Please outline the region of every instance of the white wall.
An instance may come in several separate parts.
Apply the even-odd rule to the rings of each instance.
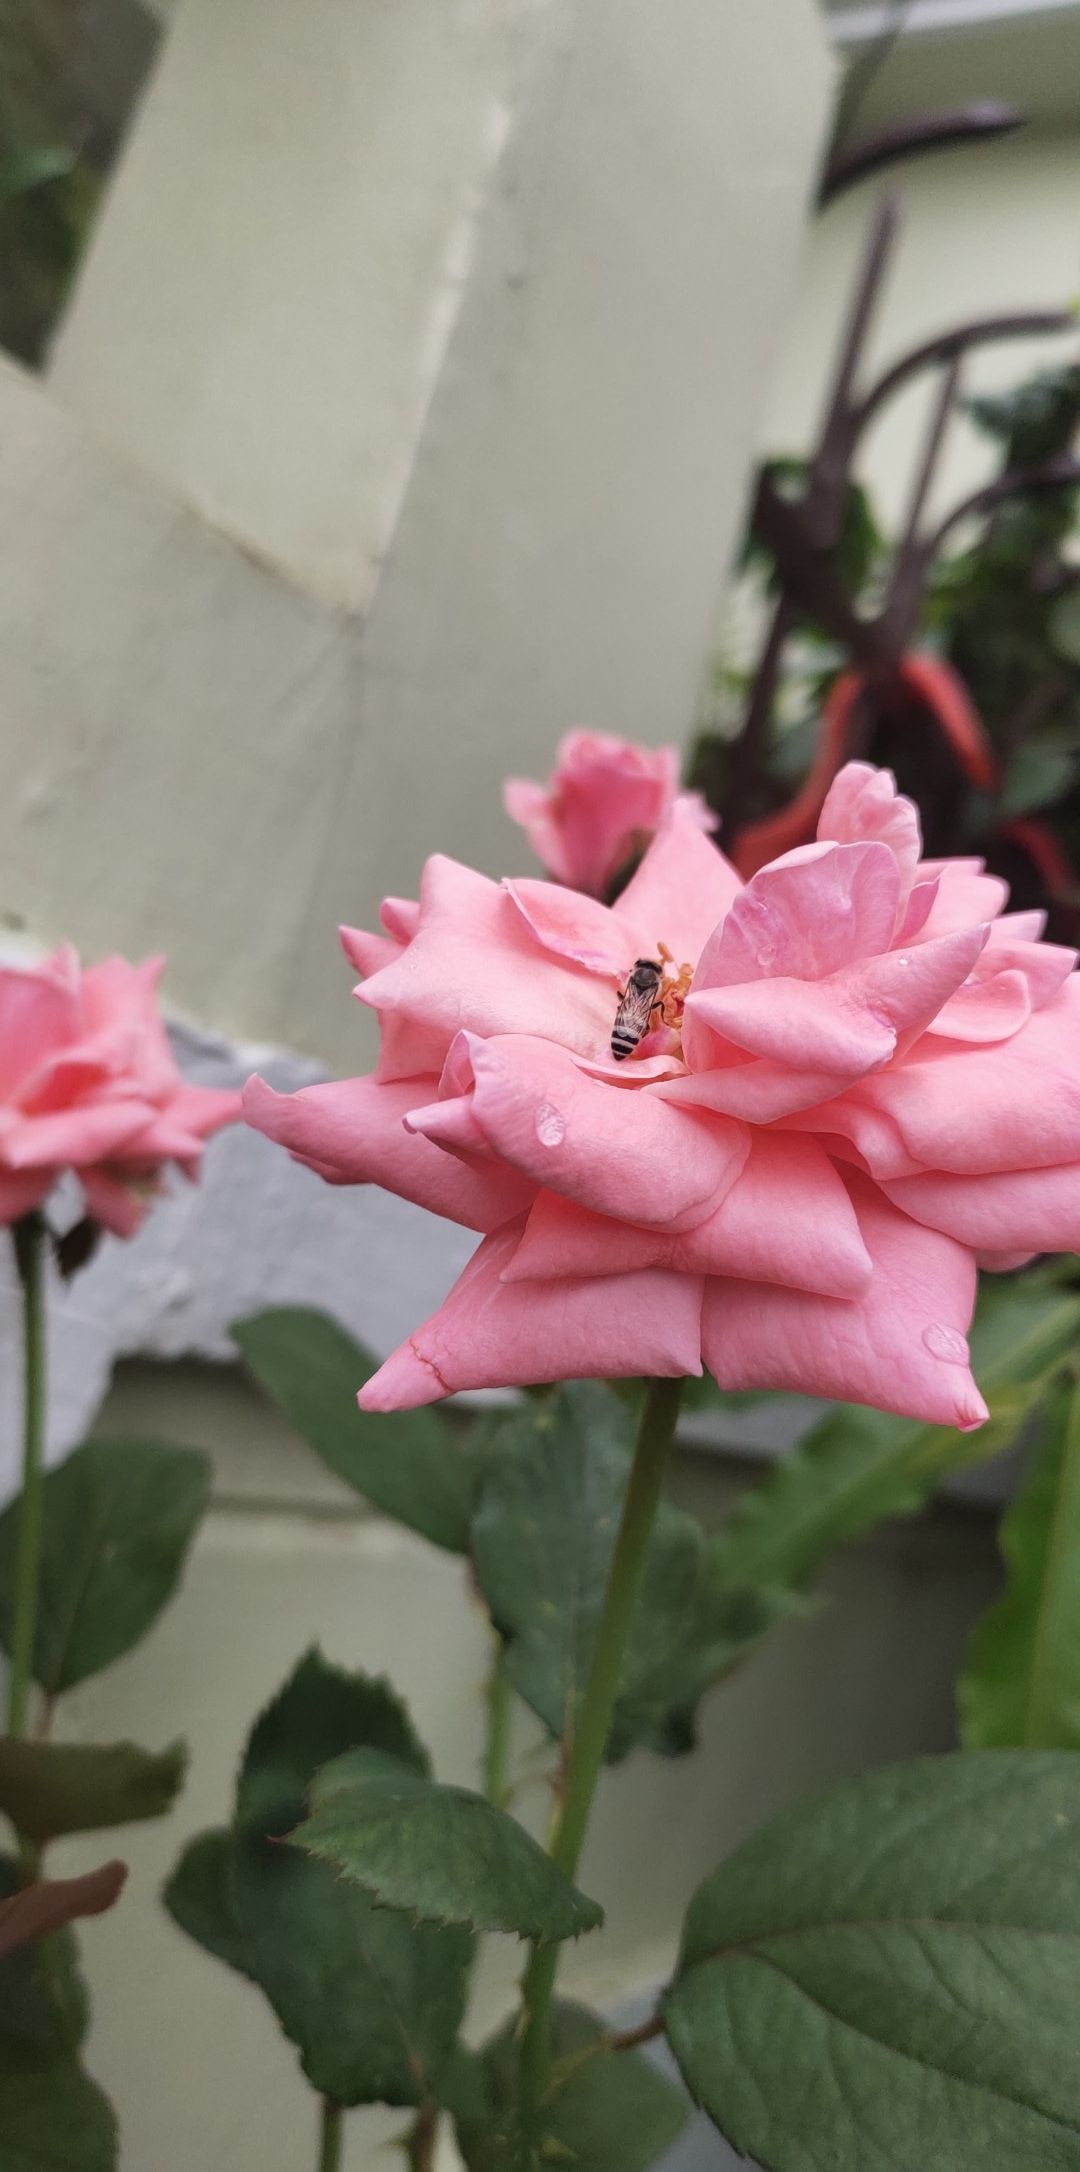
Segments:
[[[173,953],[172,997],[204,1023],[346,1059],[358,1042],[331,931],[338,919],[371,920],[383,891],[413,891],[422,859],[437,846],[496,869],[524,861],[497,808],[502,774],[545,770],[558,734],[582,722],[658,741],[686,733],[742,502],[768,362],[787,303],[831,73],[812,0],[759,0],[752,11],[688,0],[310,0],[182,0],[103,213],[44,389],[0,383],[0,433],[26,445],[0,472],[0,748],[20,787],[0,804],[1,902],[35,932]]]

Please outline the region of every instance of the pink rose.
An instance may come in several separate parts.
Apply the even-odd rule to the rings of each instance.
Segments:
[[[31,970],[0,969],[0,1222],[11,1223],[41,1204],[61,1172],[74,1169],[81,1183],[89,1216],[121,1237],[135,1233],[167,1162],[176,1162],[188,1177],[196,1176],[206,1135],[240,1115],[240,1095],[186,1085],[178,1072],[158,1010],[156,986],[164,960],[152,959],[137,967],[116,956],[83,971],[72,948],[64,946]]]
[[[358,994],[379,1013],[382,1054],[374,1076],[279,1097],[256,1079],[244,1091],[247,1119],[335,1183],[372,1181],[488,1234],[442,1308],[391,1356],[360,1396],[367,1409],[410,1407],[462,1389],[584,1376],[697,1374],[703,1363],[728,1390],[762,1387],[856,1401],[967,1430],[985,1419],[966,1344],[979,1260],[999,1266],[1042,1251],[1080,1248],[1080,985],[1074,953],[1039,942],[1040,914],[1002,915],[1005,887],[973,860],[922,863],[918,816],[888,773],[852,762],[834,780],[813,842],[764,867],[745,886],[685,809],[676,808],[613,909],[540,881],[495,883],[442,857],[427,863],[419,905],[390,901],[381,938],[344,931],[345,951],[364,976]],[[619,992],[636,958],[657,958],[669,951],[667,1015],[622,1064],[608,1052]]]
[[[509,817],[525,829],[534,853],[551,876],[562,885],[602,898],[618,872],[643,850],[678,801],[702,831],[716,828],[715,818],[698,793],[678,793],[679,757],[674,746],[651,750],[610,735],[575,732],[564,737],[558,749],[556,768],[546,785],[523,779],[508,779],[504,786],[504,806]]]

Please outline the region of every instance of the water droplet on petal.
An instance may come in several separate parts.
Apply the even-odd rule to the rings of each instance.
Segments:
[[[946,1362],[966,1365],[969,1360],[969,1351],[966,1339],[959,1331],[940,1323],[933,1323],[923,1331],[922,1340],[925,1347],[931,1355]]]
[[[537,1137],[544,1147],[555,1148],[562,1143],[566,1130],[566,1121],[561,1111],[549,1102],[544,1102],[538,1107],[535,1118],[535,1126]]]

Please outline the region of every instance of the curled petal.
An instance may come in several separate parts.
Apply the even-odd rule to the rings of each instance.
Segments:
[[[1076,951],[1036,939],[1041,914],[1006,916],[989,924],[987,945],[966,984],[960,987],[932,1024],[935,1035],[980,1043],[1012,1038],[1034,1010],[1044,1008],[1055,999],[1077,965]],[[1027,932],[1030,921],[1037,923],[1034,937]]]
[[[338,930],[341,947],[348,961],[364,979],[386,966],[392,965],[402,953],[403,945],[391,938],[342,925]]]
[[[652,1271],[582,1280],[563,1277],[544,1285],[503,1283],[501,1275],[520,1239],[524,1222],[518,1220],[487,1237],[438,1312],[399,1347],[360,1392],[360,1407],[377,1412],[414,1407],[463,1390],[530,1384],[570,1378],[699,1375],[702,1279]]]
[[[911,890],[903,910],[894,940],[901,945],[913,941],[922,933],[934,907],[940,885],[938,877],[930,880],[917,882]]]
[[[851,1081],[887,1061],[896,1048],[896,1033],[888,1019],[864,1005],[849,1001],[839,976],[823,983],[785,977],[693,992],[687,1001],[683,1032],[684,1046],[694,1070],[709,1070],[712,1062],[723,1055],[712,1037],[801,1073],[809,1068]]]
[[[560,1193],[597,1212],[673,1230],[701,1221],[735,1181],[749,1151],[749,1135],[741,1125],[669,1107],[646,1090],[619,1090],[587,1076],[564,1051],[527,1037],[503,1037],[488,1042],[470,1041],[469,1050],[474,1080],[474,1112],[493,1152],[534,1183]]]
[[[700,1024],[746,1051],[793,1067],[832,1071],[852,1080],[889,1060],[901,1039],[922,1033],[971,971],[987,938],[985,928],[975,928],[906,950],[892,950],[817,981],[771,978],[734,986],[705,988],[689,997],[687,1011],[693,1026],[684,1036],[692,1062],[697,1066],[703,1053]]]
[[[637,948],[634,935],[612,909],[582,893],[543,881],[524,879],[505,882],[503,886],[533,938],[543,950],[587,971],[617,982],[632,964]]]
[[[1008,886],[1002,879],[985,873],[980,858],[958,859],[921,863],[918,873],[921,882],[938,884],[931,907],[921,931],[923,939],[932,939],[971,925],[996,919],[1002,912],[1008,897]]]
[[[991,924],[990,946],[992,950],[998,943],[1038,943],[1045,930],[1047,919],[1047,913],[1039,908],[999,915]]]
[[[679,1077],[658,1080],[648,1086],[649,1095],[688,1109],[707,1109],[753,1124],[768,1124],[791,1118],[830,1101],[837,1093],[838,1079],[835,1071],[746,1057],[734,1048],[726,1065],[710,1069],[696,1069]],[[684,1046],[700,1056],[702,1046],[688,1008],[684,1026]],[[711,1052],[719,1055],[721,1045],[714,1037]]]
[[[1012,1038],[1028,1020],[1032,1009],[1027,980],[1020,971],[1006,969],[985,978],[975,978],[955,992],[933,1021],[931,1029],[935,1036],[972,1044],[989,1044]]]
[[[896,857],[901,877],[901,897],[907,899],[921,855],[921,831],[918,813],[913,801],[898,793],[893,772],[854,760],[839,771],[827,793],[817,827],[818,840],[846,843],[875,840],[886,844]]]
[[[890,949],[900,903],[900,874],[893,852],[881,842],[853,844],[817,844],[799,848],[757,873],[738,896],[720,929],[705,946],[694,977],[693,990],[737,985],[781,976],[818,982],[850,965]]]
[[[938,1232],[927,1230],[901,1213],[866,1180],[853,1175],[850,1185],[863,1237],[874,1264],[866,1293],[851,1299],[816,1297],[766,1284],[716,1279],[706,1283],[702,1325],[703,1360],[722,1388],[731,1391],[765,1387],[867,1404],[926,1422],[971,1429],[984,1422],[988,1412],[970,1373],[966,1335],[974,1302],[976,1275],[971,1252]]]
[[[1041,919],[1041,914],[1007,916],[990,924],[986,951],[976,971],[976,977],[986,979],[1001,971],[1019,971],[1026,981],[1032,1009],[1041,1009],[1054,1000],[1076,968],[1079,954],[1073,949],[1024,935],[1014,924]]]
[[[471,1161],[478,1157],[488,1161],[495,1161],[489,1143],[476,1115],[471,1092],[439,1099],[430,1105],[408,1111],[404,1119],[406,1129],[427,1139],[449,1152]]]
[[[403,946],[407,945],[415,935],[419,924],[420,908],[418,901],[387,896],[382,902],[380,909],[380,920],[388,936]]]
[[[575,1276],[623,1273],[652,1267],[775,1282],[821,1294],[851,1296],[866,1288],[872,1265],[847,1191],[835,1169],[815,1141],[779,1133],[755,1136],[746,1166],[719,1208],[705,1221],[681,1236],[596,1215],[548,1192],[538,1193],[520,1244],[504,1272],[506,1281],[543,1280],[564,1273]]]
[[[783,1119],[784,1129],[808,1132],[819,1138],[833,1159],[864,1167],[878,1181],[919,1173],[922,1165],[908,1152],[897,1124],[881,1109],[866,1105],[861,1086],[849,1093],[790,1114]]]
[[[534,1188],[511,1171],[482,1164],[473,1167],[404,1127],[407,1112],[437,1099],[437,1079],[429,1077],[383,1084],[367,1078],[304,1088],[293,1094],[278,1094],[256,1076],[244,1088],[243,1109],[247,1124],[286,1147],[294,1157],[334,1184],[373,1183],[461,1224],[481,1230],[492,1229],[529,1204]]]
[[[1013,1038],[984,1048],[953,1044],[932,1035],[917,1044],[901,1063],[861,1081],[849,1098],[886,1114],[915,1168],[973,1175],[1070,1163],[1080,1157],[1080,976],[1073,975],[1053,1002],[1034,1014]],[[913,1172],[870,1163],[876,1174],[891,1177]],[[844,1112],[822,1111],[822,1128],[831,1127],[834,1113],[844,1129]]]
[[[600,1052],[611,1034],[613,992],[591,973],[544,953],[505,888],[438,854],[425,867],[418,932],[400,958],[368,979],[358,993],[381,1014],[397,1014],[416,1026],[449,1038],[461,1028],[482,1034],[515,1032],[540,1034],[592,1056]]]
[[[1064,1251],[1080,1252],[1080,1163],[1071,1165],[1006,1171],[995,1175],[959,1176],[930,1172],[898,1180],[882,1187],[895,1204],[922,1224],[943,1231],[979,1252],[1009,1255]]]

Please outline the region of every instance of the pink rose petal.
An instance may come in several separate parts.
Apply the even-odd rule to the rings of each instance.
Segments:
[[[923,1421],[969,1430],[983,1423],[988,1412],[970,1373],[966,1337],[974,1301],[976,1276],[971,1252],[946,1237],[922,1228],[890,1205],[868,1181],[852,1177],[851,1187],[862,1233],[874,1265],[867,1292],[851,1300],[811,1296],[772,1285],[730,1280],[706,1283],[702,1325],[703,1360],[722,1388],[732,1391],[764,1386],[866,1404]]]
[[[578,1280],[562,1277],[538,1291],[534,1284],[504,1284],[500,1275],[520,1239],[522,1224],[517,1221],[487,1238],[438,1311],[401,1346],[359,1392],[363,1410],[384,1411],[415,1407],[464,1390],[585,1377],[677,1376],[700,1373],[701,1278],[652,1272]]]
[[[369,1078],[304,1088],[291,1095],[278,1094],[256,1076],[244,1088],[244,1116],[249,1125],[285,1146],[294,1157],[334,1184],[374,1183],[465,1226],[483,1230],[494,1228],[528,1204],[534,1188],[510,1170],[482,1165],[467,1167],[459,1157],[406,1130],[404,1120],[409,1111],[437,1098],[437,1082],[433,1077],[381,1084]]]

